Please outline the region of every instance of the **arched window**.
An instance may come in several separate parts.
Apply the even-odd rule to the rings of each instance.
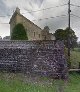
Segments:
[[[39,33],[39,37],[40,39],[40,35]]]
[[[45,35],[44,40],[46,40],[46,36]]]
[[[35,31],[34,33],[34,38],[35,36]]]

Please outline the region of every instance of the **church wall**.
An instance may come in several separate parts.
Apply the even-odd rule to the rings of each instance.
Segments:
[[[42,33],[42,39],[45,40],[51,40],[51,37],[49,32],[45,30],[43,30]]]
[[[16,23],[16,17],[15,15],[12,19],[12,22],[10,24],[10,36],[11,36],[13,28],[15,27]]]
[[[28,36],[28,40],[42,40],[42,36],[41,32],[42,30],[38,27],[32,23],[28,20],[24,18],[24,17],[17,14],[17,23],[22,23],[24,25],[26,32]]]

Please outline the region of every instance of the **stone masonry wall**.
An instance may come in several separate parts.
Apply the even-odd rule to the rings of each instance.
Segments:
[[[47,76],[55,78],[65,78],[67,77],[66,73],[67,75],[67,64],[64,54],[64,46],[62,42],[58,41],[57,42],[55,41],[0,41],[0,70],[4,70],[13,72],[16,71],[27,73],[31,73],[40,75],[45,76]]]

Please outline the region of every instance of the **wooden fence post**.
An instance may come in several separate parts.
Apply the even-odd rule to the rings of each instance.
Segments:
[[[79,70],[80,68],[80,61],[79,63]],[[79,72],[80,74],[80,69]]]
[[[71,62],[68,62],[68,68],[71,69]]]

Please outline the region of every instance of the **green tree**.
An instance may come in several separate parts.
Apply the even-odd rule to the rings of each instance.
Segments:
[[[56,40],[64,40],[65,38],[65,33],[63,29],[57,29],[54,34],[56,38]]]
[[[23,25],[19,23],[19,24],[16,25],[13,29],[11,36],[11,40],[28,40],[28,39],[25,29]]]
[[[78,38],[75,34],[74,29],[73,31],[70,27],[70,31],[69,29],[68,26],[65,30],[66,35],[67,33],[66,38],[66,43],[65,43],[67,47],[68,45],[68,40],[69,40],[70,46],[70,48],[73,48],[77,46],[77,40]],[[68,38],[69,38],[69,39],[68,39]]]
[[[69,30],[68,26],[65,30],[61,29],[57,29],[54,34],[56,38],[56,40],[61,40],[62,41],[63,40],[66,47],[68,47],[68,42],[69,40],[70,48],[74,48],[77,44],[77,38],[74,31],[71,29]]]

